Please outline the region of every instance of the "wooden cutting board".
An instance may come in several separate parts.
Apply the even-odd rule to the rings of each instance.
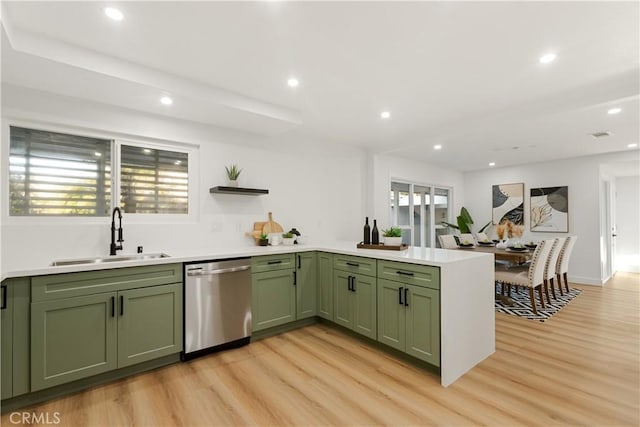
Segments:
[[[267,222],[265,221],[262,221],[258,222],[254,222],[253,229],[253,231],[245,233],[247,234],[245,235],[252,237],[257,241],[259,240],[261,235],[263,231],[262,231],[264,227]]]
[[[263,227],[262,232],[266,234],[273,233],[282,233],[283,229],[281,225],[274,221],[273,222],[272,212],[268,212],[269,219]]]

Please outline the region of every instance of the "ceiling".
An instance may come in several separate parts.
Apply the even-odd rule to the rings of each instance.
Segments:
[[[372,151],[425,161],[462,171],[484,169],[493,161],[497,167],[629,149],[628,144],[639,143],[640,45],[639,2],[109,2],[125,13],[124,21],[114,22],[104,15],[105,2],[2,2],[3,40],[2,83],[66,95],[163,116],[245,131],[274,138],[297,137],[358,146]],[[555,62],[539,64],[538,58],[549,51],[558,54]],[[175,103],[169,108],[158,103],[163,94],[171,95]],[[610,130],[610,137],[595,140],[589,133]],[[294,89],[285,84],[291,75],[300,79],[300,86]],[[389,120],[379,118],[384,109],[392,112]],[[606,114],[613,107],[623,108],[619,115]],[[444,147],[437,152],[432,148],[436,143]]]

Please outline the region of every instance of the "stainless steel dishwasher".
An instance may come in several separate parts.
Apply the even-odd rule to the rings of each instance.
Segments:
[[[249,343],[252,326],[251,299],[251,262],[249,257],[231,260],[185,264],[184,307],[185,330],[183,359],[189,359],[211,351],[240,346]]]

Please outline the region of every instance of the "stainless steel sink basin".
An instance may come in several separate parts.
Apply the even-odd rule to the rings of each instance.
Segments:
[[[53,266],[63,266],[87,264],[95,264],[125,261],[134,261],[165,258],[171,257],[170,255],[163,253],[155,253],[153,254],[138,254],[114,256],[91,258],[60,260],[53,261],[50,265]]]

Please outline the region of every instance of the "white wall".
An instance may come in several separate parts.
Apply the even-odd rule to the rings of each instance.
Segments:
[[[465,190],[463,174],[459,172],[422,162],[386,155],[372,155],[369,160],[372,172],[368,176],[373,182],[371,199],[367,211],[368,216],[378,219],[378,228],[387,228],[390,224],[389,193],[391,178],[417,183],[452,188],[453,201],[452,206],[453,211],[449,216],[454,219],[463,203]],[[477,220],[481,222],[481,216]]]
[[[616,243],[616,258],[615,263],[617,271],[636,272],[640,272],[640,176],[629,176],[625,177],[616,177],[615,182],[616,194],[615,205]]]
[[[529,201],[530,189],[536,187],[569,186],[569,234],[579,236],[570,262],[569,279],[574,282],[586,284],[603,284],[606,278],[601,271],[601,258],[600,207],[601,203],[600,184],[600,164],[617,160],[629,160],[633,154],[625,153],[616,153],[608,155],[591,156],[504,168],[499,168],[466,173],[464,177],[465,189],[465,205],[474,216],[480,217],[482,213],[491,218],[492,200],[492,184],[517,183],[521,182],[525,184],[525,240],[537,240],[567,235],[564,233],[542,233],[529,231]]]
[[[267,212],[272,211],[275,220],[287,230],[294,226],[313,241],[337,238],[356,240],[360,235],[364,199],[365,153],[361,150],[317,143],[304,138],[282,137],[262,138],[252,135],[187,122],[155,117],[98,104],[12,87],[3,87],[2,99],[3,153],[1,167],[6,177],[8,141],[6,130],[9,123],[16,118],[67,126],[71,129],[99,131],[118,137],[175,141],[199,146],[199,187],[197,197],[197,216],[185,223],[144,223],[130,215],[124,215],[125,253],[135,252],[137,245],[143,245],[146,252],[190,253],[203,249],[254,244],[244,233],[253,229],[253,221],[267,221]],[[44,266],[53,259],[104,255],[108,253],[110,218],[89,219],[57,218],[50,220],[39,218],[10,218],[3,211],[2,232],[2,269],[8,271],[33,266],[33,260]],[[240,178],[241,186],[270,189],[270,195],[260,196],[211,195],[208,188],[226,183],[224,165],[237,162],[244,170]]]

